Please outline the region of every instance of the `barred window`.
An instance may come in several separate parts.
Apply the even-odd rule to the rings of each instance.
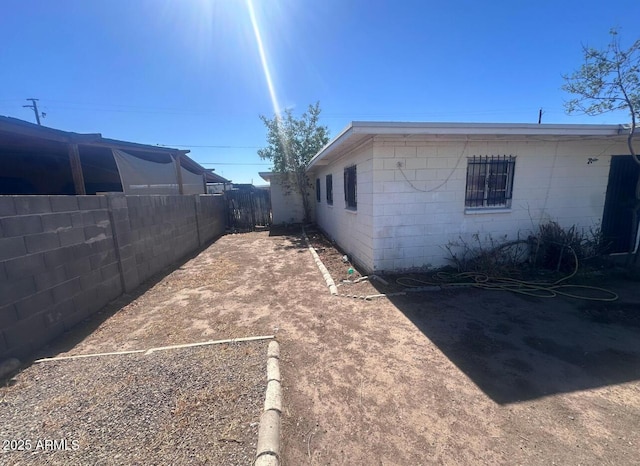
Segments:
[[[475,156],[468,159],[465,202],[465,206],[469,208],[502,207],[510,207],[511,205],[513,182],[513,177],[515,165],[515,156]]]
[[[332,179],[332,174],[328,174],[327,176],[326,174],[326,198],[327,204],[332,205],[333,205],[333,200]]]
[[[357,209],[357,176],[356,165],[344,168],[344,188],[346,207],[352,209]]]
[[[320,180],[318,177],[316,180],[316,198],[317,202],[321,202],[321,185]]]

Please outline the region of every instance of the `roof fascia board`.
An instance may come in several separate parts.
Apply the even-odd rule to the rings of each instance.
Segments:
[[[347,125],[347,126],[337,137],[332,140],[319,151],[309,162],[306,169],[308,170],[313,167],[322,156],[322,154],[330,150],[334,151],[344,144],[348,139],[353,130],[353,121]]]
[[[332,164],[338,163],[342,160],[349,157],[356,152],[363,149],[374,146],[374,138],[370,135],[365,135],[366,137],[362,138],[355,144],[351,146],[346,150],[340,153],[325,163],[325,159],[320,160],[312,167],[307,168],[307,171],[313,171],[314,168],[322,168]]]
[[[473,134],[463,133],[460,134],[378,134],[372,137],[375,142],[385,143],[398,142],[404,142],[409,143],[413,142],[438,144],[444,142],[466,141],[473,142],[489,142],[493,141],[508,142],[559,142],[582,141],[590,141],[596,143],[611,143],[612,140],[618,140],[622,142],[625,138],[617,134],[592,135],[576,134],[572,135],[562,134],[496,134],[492,133],[486,134]]]
[[[423,123],[369,122],[351,122],[355,132],[376,135],[396,134],[401,135],[445,135],[449,134],[472,135],[546,135],[573,136],[580,135],[595,136],[618,135],[625,129],[620,125],[573,125],[539,124],[515,124],[507,123],[503,124],[483,123]]]
[[[258,172],[259,176],[264,180],[268,182],[275,176],[274,172]]]
[[[307,165],[307,171],[319,164],[320,160],[330,156],[347,144],[355,135],[386,136],[417,136],[421,135],[430,136],[489,136],[506,138],[513,137],[550,137],[554,138],[571,137],[611,138],[625,134],[626,130],[625,125],[553,124],[502,123],[435,123],[413,122],[374,122],[352,121],[341,133],[318,152]]]

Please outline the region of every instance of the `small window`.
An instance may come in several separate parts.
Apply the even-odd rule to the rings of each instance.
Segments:
[[[326,198],[327,204],[332,205],[333,205],[333,200],[332,179],[332,174],[328,174],[330,175],[326,175]]]
[[[515,157],[511,156],[475,156],[468,159],[465,206],[471,208],[511,207],[513,181],[513,177],[515,165]]]
[[[317,202],[321,202],[321,197],[320,184],[321,186],[320,180],[318,177],[316,180],[316,198]]]
[[[344,187],[346,207],[355,210],[357,207],[357,176],[356,165],[350,167],[344,168]]]

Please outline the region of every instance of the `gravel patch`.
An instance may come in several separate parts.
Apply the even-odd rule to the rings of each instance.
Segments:
[[[0,439],[3,443],[0,464],[92,464],[97,465],[120,464],[209,464],[242,465],[251,464],[255,456],[258,426],[264,400],[266,355],[268,340],[162,351],[148,355],[136,354],[91,358],[34,364],[17,375],[5,386],[0,389]],[[14,451],[21,446],[25,451]]]

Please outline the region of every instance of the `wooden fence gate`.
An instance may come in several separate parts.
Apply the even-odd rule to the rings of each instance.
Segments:
[[[266,190],[261,189],[253,191],[240,190],[226,191],[225,196],[227,204],[228,225],[230,229],[248,231],[252,231],[259,227],[267,227],[271,225],[272,218],[270,196],[270,192]]]

